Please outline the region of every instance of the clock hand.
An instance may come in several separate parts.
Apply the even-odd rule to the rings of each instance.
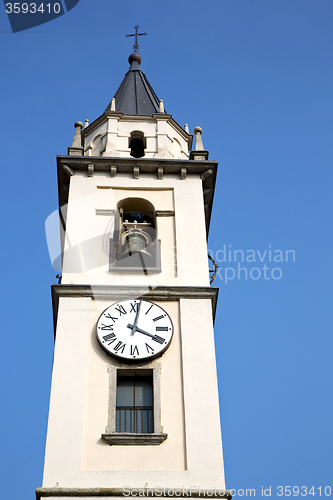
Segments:
[[[136,327],[136,331],[138,331],[138,332],[146,335],[152,338],[152,340],[153,340],[161,344],[165,342],[165,339],[157,335],[153,335],[143,330],[138,327]],[[134,325],[128,324],[127,327],[133,329]]]
[[[140,300],[137,310],[134,323],[132,329],[131,336],[132,334],[133,336],[137,329],[137,325],[140,311],[141,307],[142,301]]]

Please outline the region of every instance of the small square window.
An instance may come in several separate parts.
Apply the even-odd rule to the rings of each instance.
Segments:
[[[117,385],[116,406],[116,432],[135,433],[154,433],[153,391],[153,382],[152,377],[118,377]]]

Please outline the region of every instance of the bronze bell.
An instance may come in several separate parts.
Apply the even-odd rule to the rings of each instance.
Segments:
[[[124,234],[124,238],[122,248],[122,257],[125,257],[127,253],[130,255],[136,252],[142,252],[150,255],[146,248],[150,243],[150,237],[143,232],[139,230],[131,230]]]

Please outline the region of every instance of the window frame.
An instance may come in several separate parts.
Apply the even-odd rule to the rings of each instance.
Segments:
[[[168,435],[163,432],[163,428],[161,424],[161,396],[160,391],[161,383],[160,379],[161,369],[161,365],[160,361],[152,361],[149,366],[137,366],[134,368],[129,368],[128,365],[120,364],[114,364],[108,363],[109,383],[108,422],[104,432],[101,436],[103,440],[107,441],[109,445],[159,445],[167,439]],[[152,376],[153,386],[153,409],[154,433],[128,433],[116,432],[116,406],[117,384],[118,373],[122,377],[133,377]]]

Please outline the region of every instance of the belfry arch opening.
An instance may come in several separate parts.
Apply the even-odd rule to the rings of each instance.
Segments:
[[[121,221],[123,233],[122,254],[128,245],[131,234],[138,235],[134,237],[136,242],[140,245],[139,239],[142,238],[142,243],[146,242],[145,246],[149,245],[156,239],[156,223],[155,208],[148,200],[141,198],[128,198],[121,200],[118,204],[118,209]]]
[[[146,139],[143,132],[136,130],[130,133],[129,142],[130,154],[131,156],[137,158],[143,157],[145,155],[146,143]]]
[[[115,221],[114,236],[111,241],[110,248],[110,269],[118,269],[126,270],[127,268],[131,270],[135,269],[141,271],[147,269],[158,271],[160,270],[160,241],[157,237],[157,231],[156,214],[155,209],[152,203],[145,199],[132,197],[123,199],[118,202],[115,216]]]

